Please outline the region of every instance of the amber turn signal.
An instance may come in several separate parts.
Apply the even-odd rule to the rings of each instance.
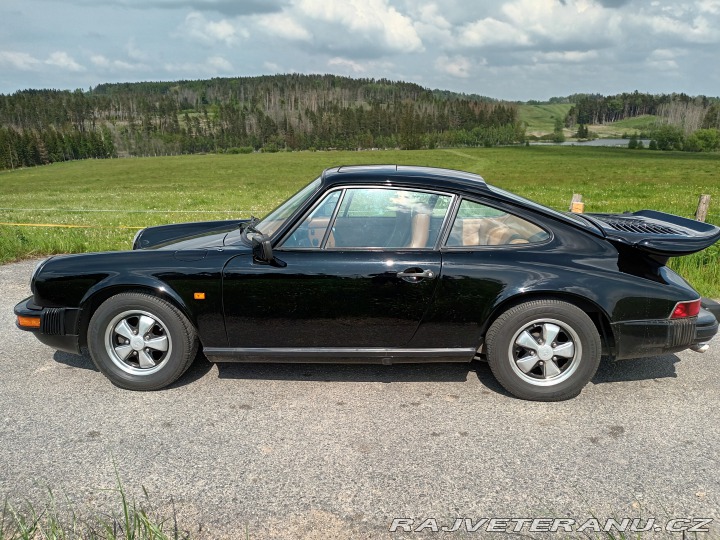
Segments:
[[[40,328],[40,317],[34,317],[22,316],[18,315],[17,320],[18,326],[28,328]]]
[[[197,300],[204,300],[205,298],[205,293],[203,292],[195,292],[194,295],[194,299]]]

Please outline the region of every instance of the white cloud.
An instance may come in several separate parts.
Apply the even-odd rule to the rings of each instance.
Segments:
[[[218,73],[229,73],[233,71],[233,67],[231,63],[223,57],[218,56],[214,56],[207,59],[207,64]]]
[[[140,62],[129,62],[124,60],[114,59],[116,60],[111,60],[101,54],[94,54],[89,57],[92,64],[101,69],[111,71],[147,71],[151,69],[147,64]]]
[[[23,52],[11,51],[0,51],[0,66],[13,68],[19,70],[28,71],[36,69],[41,63],[41,61],[29,54]]]
[[[602,4],[589,0],[514,0],[503,5],[501,12],[516,32],[521,30],[530,36],[530,41],[534,43],[548,42],[559,44],[571,42],[592,43],[610,40],[619,36],[619,24],[623,17],[614,9],[605,8]]]
[[[326,0],[297,0],[296,7],[300,14],[311,19],[340,25],[353,32],[380,43],[394,52],[415,52],[423,49],[423,44],[414,26],[411,18],[401,13],[386,0],[348,0],[341,2],[334,2]],[[349,36],[343,35],[341,28],[339,34],[345,41]]]
[[[589,51],[553,51],[541,53],[537,53],[533,55],[533,60],[537,63],[581,63],[597,59],[599,57],[599,53],[594,50]]]
[[[697,7],[699,11],[709,13],[715,15],[720,14],[720,0],[701,0],[697,3]]]
[[[508,23],[492,18],[486,18],[465,25],[461,30],[457,45],[461,47],[465,46],[476,47],[480,47],[492,45],[528,45],[530,41],[527,35],[523,31]]]
[[[287,13],[274,13],[258,17],[258,25],[264,29],[267,33],[291,40],[307,41],[311,40],[312,36],[308,31]]]
[[[365,67],[359,63],[351,60],[339,57],[334,57],[329,60],[327,64],[331,67],[336,67],[343,68],[348,71],[351,71],[355,73],[361,73],[367,70]]]
[[[129,58],[139,61],[143,61],[147,60],[148,56],[146,52],[137,47],[135,43],[135,38],[130,38],[126,46],[127,53]]]
[[[680,50],[675,50],[664,48],[660,48],[652,51],[647,57],[646,62],[648,66],[656,70],[670,71],[677,70],[679,66],[676,58],[685,54],[685,52]]]
[[[213,21],[207,20],[203,14],[198,12],[191,12],[186,17],[184,22],[179,29],[181,36],[185,35],[201,43],[208,45],[213,45],[217,43],[223,43],[229,46],[235,44],[238,40],[239,34],[234,25],[224,18],[219,21]]]
[[[649,26],[652,32],[661,35],[668,35],[673,36],[687,42],[702,43],[714,43],[720,41],[720,33],[716,24],[711,24],[708,19],[702,16],[695,17],[691,22],[686,22],[679,19],[661,15],[643,19],[641,22]]]
[[[172,73],[188,73],[194,76],[203,76],[228,75],[232,74],[233,68],[232,64],[221,56],[213,56],[208,58],[203,62],[194,62],[166,63],[164,66],[165,71]]]
[[[469,59],[463,56],[457,56],[449,57],[444,55],[437,58],[435,62],[435,68],[439,71],[458,78],[468,78],[471,74],[472,63]],[[481,63],[485,63],[484,58]]]
[[[414,26],[420,37],[429,39],[440,42],[452,40],[452,24],[441,14],[440,9],[435,3],[430,3],[419,6],[413,5],[416,9]]]
[[[76,72],[84,71],[86,69],[74,60],[70,55],[63,51],[56,51],[51,54],[45,62],[46,64],[58,67],[69,71]]]

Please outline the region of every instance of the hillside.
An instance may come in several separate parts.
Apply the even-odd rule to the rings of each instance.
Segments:
[[[573,104],[547,103],[541,103],[539,104],[522,104],[518,106],[518,119],[522,124],[526,126],[526,134],[540,136],[540,135],[552,133],[554,129],[556,119],[560,119],[564,123],[566,117]]]
[[[380,79],[355,79],[330,75],[292,75],[284,75],[187,81],[102,84],[87,92],[80,91],[30,90],[0,97],[0,168],[10,168],[92,157],[169,155],[206,152],[238,152],[319,149],[401,148],[411,149],[441,146],[491,146],[523,140],[523,132],[517,121],[517,106],[483,97],[429,89],[410,83]]]

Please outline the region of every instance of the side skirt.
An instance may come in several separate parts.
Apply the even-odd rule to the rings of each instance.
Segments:
[[[210,362],[249,362],[304,363],[368,363],[389,365],[395,363],[455,362],[470,362],[476,354],[476,350],[472,348],[204,348],[203,352]]]

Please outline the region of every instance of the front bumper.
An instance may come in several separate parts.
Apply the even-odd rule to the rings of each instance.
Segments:
[[[612,325],[615,342],[615,359],[641,358],[682,351],[694,346],[707,343],[718,333],[718,318],[720,318],[720,304],[712,300],[703,298],[701,303],[702,307],[698,315],[692,318],[630,321],[616,323]]]
[[[14,312],[16,316],[31,319],[40,318],[39,327],[30,327],[15,323],[19,329],[32,332],[42,343],[59,350],[76,354],[80,353],[78,330],[78,323],[79,309],[62,307],[50,308],[43,308],[32,303],[33,298],[29,297],[15,305]]]

